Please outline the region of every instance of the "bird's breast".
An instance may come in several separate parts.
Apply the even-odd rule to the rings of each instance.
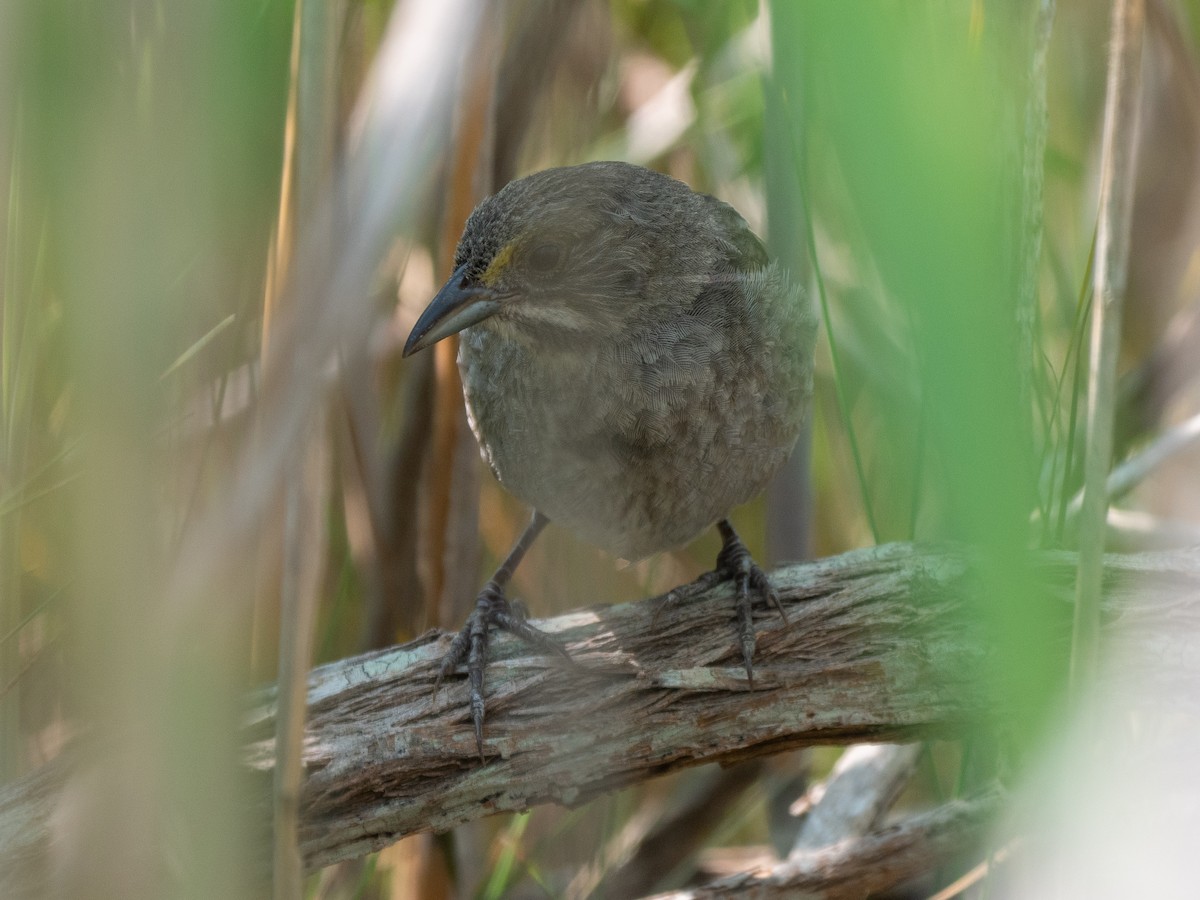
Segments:
[[[791,352],[812,358],[802,335],[789,339],[786,328],[772,340],[732,323],[677,316],[631,328],[617,340],[597,341],[572,349],[546,349],[513,340],[482,324],[464,332],[459,359],[471,423],[488,464],[508,491],[588,541],[622,558],[635,559],[684,543],[760,491],[790,452],[806,407],[811,366]]]

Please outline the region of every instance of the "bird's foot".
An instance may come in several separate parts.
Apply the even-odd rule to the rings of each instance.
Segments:
[[[529,623],[523,606],[519,602],[507,600],[502,585],[493,580],[487,583],[478,596],[475,609],[452,642],[450,648],[442,659],[436,681],[435,691],[439,688],[444,677],[465,662],[467,666],[470,696],[469,701],[478,753],[483,762],[483,726],[485,714],[484,685],[484,671],[488,660],[490,633],[493,628],[505,631],[549,655],[559,656],[575,666],[566,651],[548,635]]]
[[[726,519],[718,523],[724,545],[718,555],[715,568],[693,582],[676,588],[664,595],[654,615],[656,621],[665,610],[683,601],[695,598],[722,582],[731,581],[735,584],[735,607],[738,637],[744,666],[751,688],[754,682],[753,658],[756,647],[756,638],[752,616],[754,600],[765,600],[778,610],[786,625],[788,620],[778,594],[770,583],[765,572],[755,563],[750,553]]]
[[[742,653],[743,663],[751,688],[753,688],[753,658],[756,647],[756,639],[752,614],[754,600],[764,600],[770,603],[780,614],[787,625],[788,619],[777,592],[770,583],[765,572],[755,563],[749,551],[728,522],[724,520],[718,524],[725,542],[717,558],[716,572],[726,579],[733,580],[736,588],[735,609],[737,618],[739,642]]]
[[[657,625],[664,613],[674,608],[682,602],[693,600],[727,579],[729,575],[717,569],[704,573],[692,582],[678,586],[665,594],[660,598],[652,617],[652,625]]]

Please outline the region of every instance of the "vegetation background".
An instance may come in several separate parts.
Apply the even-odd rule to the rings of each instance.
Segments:
[[[64,897],[258,896],[266,851],[239,772],[238,723],[246,690],[267,680],[300,685],[307,658],[319,663],[458,625],[528,514],[484,472],[465,420],[450,344],[401,363],[398,348],[445,274],[463,220],[476,201],[515,176],[548,166],[615,157],[658,168],[734,204],[805,284],[823,316],[811,432],[773,490],[734,516],[758,558],[782,562],[896,540],[971,540],[993,564],[976,607],[996,640],[996,675],[1020,686],[1032,712],[1012,739],[1035,761],[1061,729],[1068,659],[1030,651],[1045,610],[1018,560],[1025,549],[1078,547],[1087,427],[1089,346],[1112,7],[1092,0],[820,2],[736,0],[407,0],[117,0],[99,5],[46,0],[0,6],[0,768],[11,783],[77,749],[53,890]],[[664,778],[571,810],[545,808],[403,841],[366,860],[308,876],[276,874],[279,897],[632,896],[747,867],[789,846],[799,819],[787,811],[837,759],[833,748]],[[1132,205],[1115,229],[1129,239],[1123,327],[1115,365],[1113,460],[1136,463],[1106,520],[1109,550],[1163,549],[1200,543],[1197,419],[1200,115],[1197,2],[1147,0],[1137,119],[1117,120],[1118,134],[1138,134]],[[717,539],[625,566],[551,528],[518,572],[514,590],[537,615],[654,595],[701,573],[715,556]],[[962,745],[930,744],[898,810],[931,805],[961,789]],[[987,847],[905,890],[930,892],[987,856]]]

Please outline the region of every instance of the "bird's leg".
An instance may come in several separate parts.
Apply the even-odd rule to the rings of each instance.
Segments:
[[[777,609],[786,624],[788,619],[777,592],[772,587],[765,573],[755,562],[727,518],[716,523],[724,543],[718,554],[715,568],[692,583],[678,587],[667,594],[663,600],[664,607],[700,595],[722,581],[733,580],[736,588],[735,610],[737,617],[739,642],[749,683],[753,686],[753,658],[756,642],[752,616],[752,606],[755,599],[765,599]]]
[[[739,640],[742,650],[743,662],[751,688],[753,684],[753,666],[752,661],[756,645],[756,640],[752,617],[752,604],[755,597],[766,600],[777,609],[786,624],[788,620],[778,594],[771,585],[765,573],[753,560],[749,552],[727,518],[717,523],[724,544],[718,555],[716,570],[735,580],[737,590],[735,604],[738,622]]]
[[[484,691],[484,672],[488,656],[489,634],[493,627],[509,632],[547,653],[559,655],[570,660],[566,652],[546,634],[528,623],[521,605],[509,602],[504,592],[522,558],[550,520],[536,510],[530,522],[504,561],[478,595],[475,609],[470,615],[441,662],[436,683],[438,687],[446,675],[465,661],[467,665],[470,689],[470,707],[479,756],[483,760],[482,733],[485,710]]]

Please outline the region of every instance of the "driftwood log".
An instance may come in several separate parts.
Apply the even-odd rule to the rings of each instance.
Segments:
[[[579,804],[599,794],[683,767],[710,762],[724,763],[809,745],[954,737],[1009,710],[1003,686],[987,678],[988,641],[968,602],[976,582],[970,555],[960,549],[894,544],[777,570],[772,574],[791,623],[787,627],[773,610],[755,612],[759,638],[753,691],[739,665],[728,586],[718,586],[706,597],[665,610],[654,600],[580,611],[538,623],[568,647],[578,669],[535,655],[511,638],[497,638],[487,676],[488,716],[481,764],[469,722],[464,677],[451,677],[435,692],[437,664],[449,638],[434,632],[406,645],[322,666],[310,675],[301,848],[310,869],[363,855],[418,831],[442,830],[497,812],[524,810],[542,803]],[[1142,646],[1153,640],[1166,678],[1195,678],[1199,664],[1189,645],[1200,624],[1200,603],[1179,601],[1200,595],[1200,559],[1193,552],[1108,557],[1105,584],[1111,636]],[[0,791],[0,894],[19,897],[45,869],[49,827],[69,766],[60,763]],[[1057,622],[1040,637],[1066,655],[1074,555],[1056,553],[1033,556],[1033,567]],[[272,768],[273,690],[253,697],[245,734],[247,764],[258,771]]]

